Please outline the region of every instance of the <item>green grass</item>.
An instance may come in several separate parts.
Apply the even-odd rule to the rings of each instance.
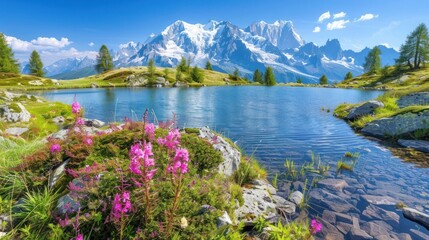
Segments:
[[[0,141],[0,170],[16,166],[21,162],[22,158],[29,155],[44,146],[44,143],[38,139],[29,141],[21,139],[16,139],[12,140],[8,139],[6,140]]]

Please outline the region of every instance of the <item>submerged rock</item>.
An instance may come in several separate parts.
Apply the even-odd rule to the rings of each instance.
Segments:
[[[404,114],[398,115],[392,117],[379,119],[369,123],[361,130],[362,133],[368,135],[380,138],[383,138],[396,136],[411,135],[413,132],[421,130],[425,131],[429,129],[429,110],[427,110],[416,113],[409,112]]]
[[[353,227],[348,233],[347,232],[346,238],[352,240],[370,240],[374,238],[368,234],[368,233],[361,229]]]
[[[370,205],[363,211],[363,215],[369,218],[376,220],[382,220],[390,224],[391,225],[398,225],[399,223],[400,217],[397,213],[390,211],[388,211],[374,205]]]
[[[397,99],[397,104],[400,108],[404,108],[409,106],[418,105],[429,105],[429,92],[417,92],[419,93],[414,93],[403,96],[398,100]]]
[[[404,208],[403,209],[403,214],[406,218],[416,222],[429,229],[429,215],[421,212],[415,209],[409,208],[410,207],[406,207]]]
[[[318,186],[329,189],[335,191],[343,191],[344,188],[348,186],[347,182],[346,181],[341,179],[328,178],[322,180],[317,183],[318,185]]]
[[[374,113],[375,109],[384,107],[384,105],[382,102],[378,101],[369,101],[355,108],[353,108],[347,116],[346,118],[349,120],[354,120],[362,116],[372,114]]]
[[[358,212],[359,212],[355,206],[354,206],[346,199],[337,195],[318,188],[319,189],[313,189],[310,193],[310,205],[319,206],[323,208],[329,209],[335,212],[345,213]]]
[[[429,153],[429,141],[421,140],[411,140],[399,139],[398,142],[398,144],[404,147],[411,148],[422,152]]]
[[[379,205],[396,205],[397,201],[391,197],[389,196],[384,196],[366,195],[361,195],[360,197],[364,200],[370,204]]]

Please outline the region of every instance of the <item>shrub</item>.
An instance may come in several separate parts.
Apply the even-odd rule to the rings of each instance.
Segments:
[[[259,165],[257,161],[251,158],[245,158],[240,161],[239,168],[233,173],[232,177],[235,183],[241,186],[252,183],[252,181],[258,178],[265,178],[267,174],[265,170]]]

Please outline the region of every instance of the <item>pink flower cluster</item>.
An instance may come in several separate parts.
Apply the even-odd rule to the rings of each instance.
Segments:
[[[135,144],[131,147],[130,154],[130,160],[129,170],[133,173],[139,175],[140,175],[144,174],[146,179],[147,180],[151,180],[154,175],[157,169],[155,169],[149,170],[149,167],[153,167],[155,164],[154,157],[153,159],[152,146],[150,142],[148,143],[143,144],[143,149],[141,145],[142,144]],[[144,168],[143,173],[141,168],[142,164]]]
[[[188,151],[189,150],[180,148],[176,150],[175,156],[173,160],[173,162],[167,169],[167,171],[173,173],[173,175],[176,175],[177,173],[181,173],[183,174],[188,172],[188,168],[189,156]]]
[[[93,144],[93,141],[91,137],[85,137],[83,141],[84,144],[90,146]]]
[[[180,143],[179,141],[181,136],[179,130],[177,129],[173,129],[175,130],[171,130],[168,134],[167,137],[163,138],[158,138],[158,142],[159,144],[164,146],[168,148],[166,149],[173,150],[177,148],[177,147]]]
[[[85,120],[83,118],[79,117],[76,119],[76,125],[80,126],[85,125]]]
[[[114,220],[119,220],[128,213],[130,212],[132,207],[130,199],[130,193],[126,191],[125,191],[121,193],[123,194],[116,194],[114,200],[111,214]]]
[[[81,108],[80,104],[76,101],[75,100],[72,104],[72,113],[76,114],[80,113],[81,109]]]
[[[312,219],[310,226],[310,230],[312,235],[313,235],[321,231],[322,229],[322,223],[321,223],[315,219]]]
[[[61,146],[58,144],[52,144],[50,148],[50,152],[53,154],[62,152],[61,151]]]
[[[149,140],[153,141],[155,137],[155,125],[151,123],[147,123],[145,126],[144,131],[145,129],[145,134],[148,136]]]

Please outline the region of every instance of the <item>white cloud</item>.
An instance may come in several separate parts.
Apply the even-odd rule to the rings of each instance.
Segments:
[[[35,45],[38,45],[43,47],[52,48],[62,48],[71,44],[72,42],[67,39],[69,38],[65,38],[63,37],[59,40],[53,37],[38,37],[37,39],[31,40],[31,43]]]
[[[345,12],[340,12],[338,13],[337,13],[333,15],[333,19],[336,19],[343,18],[347,15],[346,14]]]
[[[316,26],[313,31],[313,33],[317,33],[321,31],[321,28],[318,26]]]
[[[379,15],[378,14],[374,14],[369,13],[362,15],[359,19],[355,20],[355,22],[366,21],[372,20],[373,19],[378,18]]]
[[[64,37],[59,40],[55,38],[51,37],[39,37],[30,41],[22,40],[12,36],[5,36],[7,42],[15,53],[15,56],[20,62],[27,61],[32,51],[35,50],[39,51],[39,53],[45,66],[47,66],[58,60],[66,58],[77,57],[87,57],[95,59],[98,52],[92,51],[79,51],[73,47],[65,48],[72,43],[69,39]]]
[[[328,19],[332,16],[331,15],[329,11],[327,12],[326,12],[319,16],[318,21],[318,22],[322,22],[326,19]]]
[[[340,29],[346,28],[346,24],[350,22],[349,20],[337,20],[339,21],[334,21],[327,24],[327,30],[331,30]]]
[[[91,41],[88,45],[91,47],[93,47],[95,44],[92,42]]]

